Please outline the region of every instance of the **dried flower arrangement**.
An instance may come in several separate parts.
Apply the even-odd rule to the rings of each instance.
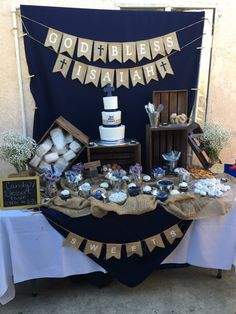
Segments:
[[[219,155],[222,149],[228,144],[230,140],[232,135],[231,131],[226,129],[220,124],[211,122],[207,122],[204,127],[203,129],[203,133],[200,137],[199,139],[201,144],[201,146],[207,154],[209,158],[211,163],[219,162]]]
[[[27,168],[27,162],[32,156],[35,150],[37,145],[35,141],[31,138],[29,137],[25,137],[16,131],[14,130],[6,130],[0,134],[0,158],[1,158],[9,163],[14,166],[17,171],[18,172],[25,171]]]

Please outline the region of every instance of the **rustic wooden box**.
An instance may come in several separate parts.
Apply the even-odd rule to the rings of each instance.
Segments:
[[[170,121],[170,115],[173,113],[181,114],[183,113],[187,114],[188,102],[188,91],[186,90],[168,90],[164,91],[153,91],[153,103],[157,108],[159,104],[163,104],[164,108],[160,115],[160,123],[165,122],[169,123]]]
[[[128,170],[130,166],[135,164],[136,163],[140,163],[141,165],[141,145],[138,141],[134,144],[130,144],[127,140],[127,142],[121,145],[115,146],[104,146],[95,141],[96,145],[96,146],[91,147],[87,147],[87,156],[88,162],[92,161],[99,160],[101,161],[101,165],[110,164],[118,163],[123,169]]]
[[[81,149],[76,153],[76,157],[74,159],[70,160],[69,165],[64,169],[66,170],[70,168],[71,166],[81,153],[88,144],[89,142],[89,137],[86,135],[67,120],[64,117],[60,116],[55,120],[45,133],[40,140],[39,139],[38,145],[48,138],[51,130],[57,127],[60,127],[64,132],[72,135],[74,139],[78,141],[81,145]],[[42,173],[41,169],[37,167],[33,167],[30,165],[31,168],[40,173]]]
[[[146,125],[146,168],[149,173],[153,167],[161,166],[165,165],[165,161],[163,159],[161,154],[169,152],[172,150],[180,151],[182,153],[177,166],[186,168],[187,164],[187,157],[188,135],[188,127],[184,126],[169,127],[165,127],[151,128],[150,125]]]

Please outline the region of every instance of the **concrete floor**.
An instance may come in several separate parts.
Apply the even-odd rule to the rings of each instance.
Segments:
[[[236,314],[236,281],[235,270],[227,271],[223,272],[223,279],[215,279],[216,271],[200,268],[191,267],[186,268],[156,271],[150,276],[142,284],[135,288],[129,288],[114,280],[106,287],[99,289],[89,283],[87,279],[82,278],[77,282],[72,282],[70,278],[58,279],[42,279],[38,280],[37,285],[38,297],[31,297],[31,282],[20,283],[16,285],[16,295],[15,299],[4,306],[0,306],[0,314],[7,314],[95,314],[134,314],[187,314],[191,313],[196,314]]]

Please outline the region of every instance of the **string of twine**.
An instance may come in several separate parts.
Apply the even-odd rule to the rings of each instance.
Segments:
[[[48,28],[46,29],[52,28],[47,25],[30,18],[17,12],[16,15],[21,18],[21,22],[23,17],[25,19],[26,19],[45,28]],[[172,32],[179,32],[186,29],[196,25],[205,21],[205,18],[204,17],[199,20],[195,22],[183,27],[178,29],[175,31]],[[23,23],[24,27],[26,26]],[[62,33],[64,33],[63,31]],[[90,40],[92,40],[91,38]]]
[[[34,41],[45,47],[43,43],[37,39],[30,35],[30,34],[22,18],[22,17],[31,21],[44,27],[49,29],[50,28],[46,25],[29,18],[21,14],[18,14],[17,12],[17,16],[20,17],[22,23],[26,31],[28,37]],[[188,43],[180,47],[180,51],[181,50],[192,44],[202,38],[205,34],[203,34],[198,37],[194,39]],[[205,18],[202,18],[202,19],[198,21],[188,25],[175,31],[176,32],[178,32],[193,26],[205,20]],[[171,56],[177,52],[179,51],[174,50],[176,51],[172,51],[170,54],[165,54],[162,58]],[[55,51],[52,47],[49,46],[45,48],[47,48],[49,49],[58,55],[59,53]],[[69,57],[72,61],[76,62],[79,61],[70,57]],[[143,65],[144,66],[145,66],[152,63],[153,62],[150,62]],[[132,67],[129,67],[129,69],[136,67],[136,66]],[[85,65],[84,63],[81,64]],[[117,69],[116,67],[114,70]]]

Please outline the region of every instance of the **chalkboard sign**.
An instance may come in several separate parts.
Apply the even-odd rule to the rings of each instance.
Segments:
[[[40,206],[40,190],[39,177],[35,176],[33,177],[19,177],[4,179],[0,179],[0,193],[1,191],[0,200],[0,209],[26,208],[32,208]]]

